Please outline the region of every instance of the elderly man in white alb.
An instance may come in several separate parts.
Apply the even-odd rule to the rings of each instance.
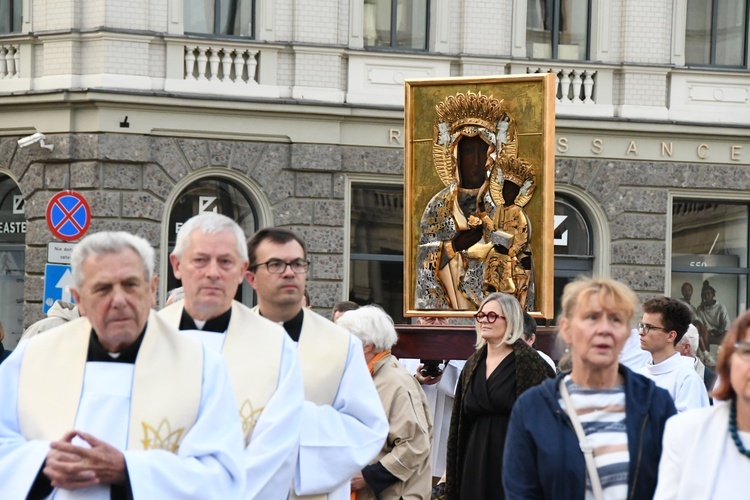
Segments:
[[[244,279],[248,261],[244,233],[237,223],[222,214],[205,213],[193,217],[185,222],[178,233],[174,250],[170,256],[175,276],[182,280],[185,297],[164,309],[158,314],[171,325],[202,342],[207,349],[221,353],[228,367],[243,428],[245,453],[246,489],[244,499],[284,499],[288,495],[296,460],[304,394],[296,347],[281,326],[257,315],[249,308],[234,300],[238,287]]]
[[[267,228],[259,231],[248,241],[249,269],[246,277],[257,293],[259,314],[283,325],[291,339],[297,342],[305,395],[298,457],[291,497],[349,500],[351,478],[373,459],[381,449],[389,430],[388,423],[379,397],[365,363],[361,341],[327,319],[301,306],[309,264],[304,241],[293,233],[283,229]]]
[[[0,498],[108,499],[113,498],[204,498],[208,499],[239,498],[244,488],[240,422],[236,412],[228,374],[218,355],[205,351],[199,343],[180,335],[152,312],[157,278],[153,274],[154,252],[146,240],[124,232],[102,232],[85,237],[75,248],[71,260],[74,281],[73,296],[84,316],[22,343],[0,367]]]
[[[651,354],[652,362],[643,367],[639,373],[653,380],[657,386],[667,390],[673,398],[677,411],[680,412],[709,405],[707,392],[702,381],[695,370],[691,359],[682,356],[676,351],[676,347],[686,332],[691,320],[690,310],[683,302],[667,297],[657,297],[644,303],[642,321],[639,325],[642,348]]]

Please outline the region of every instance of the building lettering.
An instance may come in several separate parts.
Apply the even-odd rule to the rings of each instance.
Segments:
[[[24,220],[24,222],[0,222],[0,233],[5,233],[9,234],[14,233],[26,233],[27,228],[27,224]]]
[[[730,157],[732,161],[740,161],[740,157],[742,146],[738,145],[732,145],[731,149],[731,153]]]
[[[401,135],[401,131],[398,129],[393,129],[393,128],[389,130],[389,144],[393,144],[395,141],[395,143],[400,145],[402,144]]]
[[[660,141],[656,143],[644,139],[645,146],[636,139],[625,139],[627,146],[623,144],[623,138],[615,139],[609,139],[598,137],[591,137],[588,152],[593,155],[599,155],[608,154],[614,157],[629,158],[638,158],[649,157],[653,159],[660,158],[676,158],[686,160],[685,155],[693,148],[691,155],[696,159],[704,160],[742,162],[743,144],[712,145],[708,143],[700,143],[694,146],[683,143],[675,145],[674,141]],[[557,136],[556,141],[556,153],[561,154],[569,153],[580,154],[580,138],[574,139],[575,143],[565,136]],[[613,153],[613,147],[616,151],[621,147],[625,147],[622,154]]]

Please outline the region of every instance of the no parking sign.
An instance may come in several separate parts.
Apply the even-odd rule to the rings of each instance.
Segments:
[[[71,241],[79,239],[84,236],[90,225],[91,219],[91,210],[85,198],[79,193],[72,191],[64,191],[54,195],[47,206],[46,213],[46,220],[49,228],[53,235],[64,241]]]

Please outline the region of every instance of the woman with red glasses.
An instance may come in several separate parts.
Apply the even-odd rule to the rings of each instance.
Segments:
[[[517,299],[505,293],[492,293],[483,300],[476,314],[477,351],[468,359],[457,384],[448,439],[446,485],[447,499],[503,499],[502,476],[502,458],[510,412],[518,396],[526,390],[554,376],[554,371],[523,339],[523,312]]]

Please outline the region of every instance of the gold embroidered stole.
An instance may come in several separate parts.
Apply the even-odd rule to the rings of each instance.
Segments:
[[[285,331],[278,325],[256,314],[239,302],[233,300],[231,308],[231,317],[222,348],[221,354],[227,365],[234,391],[236,403],[242,422],[245,447],[249,444],[255,426],[262,412],[278,386]],[[160,311],[159,315],[178,329],[184,307],[184,301],[180,300]]]
[[[298,351],[305,391],[305,399],[319,405],[331,405],[335,399],[344,371],[349,351],[349,333],[337,325],[308,309],[304,309],[304,317],[298,345]]]
[[[127,450],[161,449],[175,453],[183,438],[196,421],[200,407],[203,372],[203,349],[199,342],[183,338],[152,311],[149,316],[147,328],[134,367]],[[22,360],[18,393],[18,410],[20,431],[27,439],[58,440],[68,431],[73,429],[82,392],[91,326],[87,318],[79,318],[43,335],[30,339]]]
[[[323,317],[308,309],[303,309],[303,322],[300,337],[298,343],[298,353],[304,386],[305,400],[320,405],[331,405],[338,391],[345,368],[349,350],[349,333]],[[303,499],[308,500],[324,500],[328,499],[328,494],[296,496],[293,486],[290,490],[289,500]],[[259,307],[255,306],[252,311],[259,314]]]
[[[319,405],[331,405],[338,391],[346,364],[349,351],[349,333],[321,316],[304,308],[304,317],[298,345],[298,350],[305,391],[305,399]],[[329,495],[296,495],[292,487],[290,494],[290,500],[302,499],[307,500],[326,500]]]

